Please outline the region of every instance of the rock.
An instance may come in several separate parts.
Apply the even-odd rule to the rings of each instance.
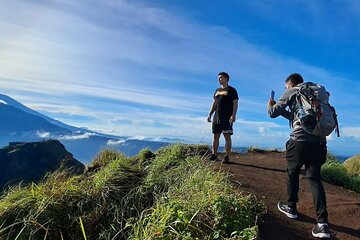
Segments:
[[[47,141],[35,142],[13,142],[8,146],[0,149],[0,162],[1,166],[0,171],[0,186],[3,190],[5,186],[17,184],[21,182],[24,183],[37,182],[42,179],[48,173],[59,169],[62,170],[67,169],[76,174],[82,173],[85,167],[82,163],[75,159],[65,148],[63,144],[56,140],[45,140]]]

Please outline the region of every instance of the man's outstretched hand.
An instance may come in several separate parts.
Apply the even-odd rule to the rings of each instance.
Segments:
[[[270,108],[276,104],[276,101],[270,98],[268,104],[268,108]]]

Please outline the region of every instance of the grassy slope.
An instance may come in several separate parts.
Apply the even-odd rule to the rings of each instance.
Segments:
[[[137,157],[128,158],[118,152],[107,150],[99,154],[93,161],[87,172],[81,175],[72,176],[64,172],[57,172],[49,176],[42,183],[22,188],[13,187],[2,198],[0,202],[0,239],[143,239],[254,239],[258,233],[256,223],[259,214],[264,211],[263,205],[255,201],[253,197],[236,192],[229,182],[228,177],[223,173],[214,170],[203,157],[208,151],[207,146],[174,145],[169,147],[161,148],[154,154],[146,150],[141,151]]]
[[[335,185],[360,193],[360,175],[356,175],[350,174],[345,165],[338,162],[335,157],[330,154],[329,153],[327,161],[322,167],[321,171],[321,175],[323,180]]]
[[[356,175],[360,176],[360,154],[357,155],[352,157],[348,159],[343,163],[349,174],[354,176]]]

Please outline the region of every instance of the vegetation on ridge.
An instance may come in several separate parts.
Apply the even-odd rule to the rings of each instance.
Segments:
[[[251,146],[247,148],[248,153],[249,152],[262,153],[270,152],[279,153],[284,152],[284,150],[282,150],[271,148],[265,149],[254,146]]]
[[[322,166],[321,173],[322,180],[323,180],[337,186],[343,187],[350,190],[360,193],[360,175],[353,175],[349,173],[345,165],[338,162],[336,158],[331,154],[328,154],[326,163]]]
[[[0,199],[0,239],[142,239],[254,239],[258,235],[257,218],[264,210],[264,206],[256,201],[252,195],[242,195],[233,188],[226,174],[214,170],[208,161],[203,157],[208,151],[208,147],[200,145],[174,145],[160,149],[155,153],[145,150],[141,151],[136,157],[129,158],[120,153],[110,150],[105,150],[97,156],[84,174],[72,176],[64,172],[56,172],[48,176],[43,182],[25,187],[13,187]]]
[[[346,160],[343,164],[347,170],[350,175],[355,176],[360,176],[360,154],[358,154]]]

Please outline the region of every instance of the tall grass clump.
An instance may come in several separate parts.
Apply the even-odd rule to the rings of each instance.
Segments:
[[[163,149],[169,154],[156,158],[149,170],[149,177],[146,182],[152,184],[161,184],[162,188],[167,190],[163,194],[158,196],[155,206],[145,211],[136,222],[132,223],[133,232],[132,239],[220,239],[226,238],[239,239],[255,239],[258,233],[256,224],[258,215],[263,211],[263,205],[257,203],[252,196],[243,196],[235,191],[230,183],[226,174],[214,171],[210,165],[199,155],[192,156],[187,154],[189,149],[182,145],[178,145],[168,149]],[[155,169],[161,170],[161,175],[155,177],[152,174]],[[171,155],[175,162],[169,161]]]
[[[346,182],[348,181],[348,176],[346,168],[341,164],[338,162],[336,158],[332,154],[328,154],[327,156],[327,160],[323,166],[322,165],[321,173],[322,179],[325,181],[338,186],[344,187]]]
[[[71,177],[67,174],[62,172],[57,172],[48,177],[46,181],[38,185],[34,184],[21,188],[13,187],[8,192],[0,201],[0,220],[1,224],[0,235],[1,239],[37,239],[44,239],[44,236],[51,236],[60,237],[61,233],[65,233],[77,226],[76,218],[86,212],[89,204],[89,199],[91,197],[85,187],[79,184],[79,176]]]
[[[360,154],[358,154],[346,160],[343,164],[347,170],[350,175],[355,176],[360,176]]]
[[[166,147],[162,148],[157,151],[155,160],[148,166],[147,171],[147,175],[145,179],[145,184],[148,185],[158,192],[162,192],[166,191],[171,185],[180,181],[186,175],[188,170],[192,168],[191,162],[187,162],[186,159],[189,156],[205,156],[209,151],[207,146],[203,145],[186,145],[176,144]]]
[[[239,194],[231,185],[226,174],[214,170],[203,158],[208,152],[208,147],[201,145],[174,145],[160,149],[154,153],[148,150],[141,151],[137,156],[129,158],[113,150],[105,150],[95,157],[84,173],[77,175],[64,171],[59,171],[49,175],[40,184],[32,184],[25,187],[16,186],[9,189],[0,199],[0,239],[97,239],[223,239],[227,238],[236,239],[254,239],[257,235],[257,217],[264,209],[252,196]]]
[[[360,193],[360,176],[354,175],[349,174],[349,173],[344,165],[339,162],[338,161],[333,154],[328,154],[326,163],[322,166],[321,173],[322,180],[323,180],[337,186],[343,187],[350,190]]]

